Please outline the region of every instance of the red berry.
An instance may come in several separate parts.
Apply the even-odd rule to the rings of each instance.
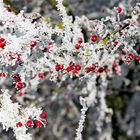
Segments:
[[[36,41],[31,41],[30,46],[32,48],[34,48],[37,43]]]
[[[12,12],[12,11],[11,7],[7,7],[6,9],[8,12]]]
[[[38,127],[39,127],[43,124],[39,121],[37,119],[35,122],[35,126]]]
[[[126,58],[125,62],[127,62],[128,64],[132,61],[131,60],[130,58]]]
[[[63,67],[65,66],[61,65],[61,69],[65,68]]]
[[[115,75],[118,75],[119,73],[120,72],[116,69],[113,71]]]
[[[51,75],[54,71],[50,69],[50,70]]]
[[[134,54],[130,53],[129,55],[128,53],[128,58],[132,59],[134,56]]]
[[[118,13],[121,13],[122,12],[122,8],[121,7],[117,7],[116,9]]]
[[[112,69],[113,68],[117,67],[117,62],[115,60],[112,65]]]
[[[0,38],[0,43],[2,43],[6,40],[4,38]]]
[[[75,47],[76,49],[80,49],[81,45],[80,47],[80,44],[76,44]]]
[[[63,69],[63,65],[57,64],[55,67],[56,71],[58,71],[62,69]]]
[[[20,122],[19,122],[17,123],[16,124],[17,127],[22,127],[24,125]]]
[[[22,91],[18,91],[17,93],[20,97],[21,95],[22,97],[23,93]]]
[[[5,77],[7,75],[4,73],[0,73],[0,77]]]
[[[81,70],[81,66],[79,65],[75,65],[75,69],[78,71]]]
[[[54,43],[55,42],[48,42],[48,46],[52,46]]]
[[[138,55],[134,58],[138,61],[140,61],[140,55]]]
[[[66,71],[69,72],[73,70],[75,68],[72,66],[70,66],[66,68]]]
[[[17,88],[23,88],[23,83],[21,82],[17,82],[19,83],[16,83]]]
[[[20,61],[21,57],[20,58],[21,54],[17,54],[17,61]]]
[[[31,41],[31,44],[30,45],[34,46],[38,43],[35,41]]]
[[[100,67],[98,70],[99,73],[101,73],[106,69],[104,67]]]
[[[97,41],[98,38],[97,35],[93,35],[91,38],[91,39],[93,42]]]
[[[28,127],[32,126],[33,122],[30,120],[29,119],[26,123],[26,124]]]
[[[0,48],[4,48],[5,47],[5,43],[0,42]]]
[[[127,51],[123,50],[120,52],[124,55],[127,53],[125,52]]]
[[[41,118],[46,118],[47,116],[46,112],[42,112],[40,115]]]
[[[79,72],[75,70],[74,72],[73,70],[73,74],[75,77],[78,73]]]
[[[112,45],[117,46],[119,42],[118,41],[114,41],[114,44]]]
[[[91,66],[87,67],[86,68],[86,72],[88,73],[92,71],[93,69],[93,67]]]
[[[41,80],[44,76],[44,74],[42,73],[38,73],[38,76]]]

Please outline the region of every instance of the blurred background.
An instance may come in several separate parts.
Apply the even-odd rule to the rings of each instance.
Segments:
[[[98,132],[96,129],[95,122],[98,115],[96,109],[90,108],[88,112],[84,130],[83,133],[83,140],[140,140],[140,65],[135,62],[129,65],[124,64],[122,67],[122,76],[116,77],[110,81],[107,94],[106,99],[108,105],[114,112],[112,116],[112,122],[107,124],[105,123],[102,128],[102,132]],[[29,104],[33,102],[36,105],[43,108],[48,114],[48,123],[45,128],[35,129],[29,130],[32,131],[34,140],[74,140],[75,134],[75,130],[78,125],[78,121],[80,117],[80,112],[79,95],[76,95],[75,91],[70,91],[64,87],[68,87],[68,82],[62,84],[62,86],[58,88],[56,84],[46,80],[40,84],[38,88],[38,92],[32,94],[36,95],[34,98],[30,99],[25,98],[25,104]],[[107,16],[111,14],[111,9],[116,6],[121,2],[133,6],[136,2],[140,2],[139,0],[64,0],[64,4],[66,7],[68,14],[74,16],[79,16],[84,15],[91,19],[99,19],[103,17]],[[55,0],[5,0],[6,2],[15,6],[16,10],[23,10],[27,13],[36,12],[41,14],[42,16],[50,18],[53,21],[61,21],[55,6],[56,4]],[[14,140],[13,136],[13,132],[10,130],[7,132],[0,130],[0,140]],[[136,47],[137,50],[140,54],[140,43],[138,43]],[[80,91],[80,84],[79,89]]]

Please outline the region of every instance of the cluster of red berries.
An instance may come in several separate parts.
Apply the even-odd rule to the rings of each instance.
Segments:
[[[115,60],[114,63],[112,65],[112,70],[115,75],[118,75],[119,74],[119,70],[117,68],[118,64]]]
[[[22,97],[23,93],[20,89],[21,89],[25,86],[24,85],[21,80],[20,76],[17,74],[13,74],[12,77],[15,84],[18,89],[17,93],[20,97],[21,95]]]
[[[78,38],[78,42],[79,43],[75,44],[74,48],[75,46],[75,49],[80,49],[81,48],[81,44],[83,41],[81,37]]]
[[[67,72],[69,72],[73,70],[80,71],[81,70],[81,66],[78,64],[75,65],[75,64],[68,66],[66,69]]]
[[[135,58],[135,60],[140,61],[140,55],[135,55],[137,56],[133,55],[135,54],[129,53],[125,61],[128,63],[130,63],[133,58]]]
[[[31,118],[30,116],[28,120],[27,120],[25,125],[28,127],[33,127],[31,126],[40,127],[47,122],[46,121],[45,118],[46,120],[47,116],[46,112],[42,112],[40,115],[40,118],[44,120],[39,121],[41,120],[35,120],[35,121],[31,119]],[[21,122],[17,122],[16,125],[18,127],[22,127],[23,125],[23,123]]]
[[[86,71],[87,73],[92,72],[96,74],[98,73],[102,73],[105,72],[110,71],[108,67],[109,66],[98,66],[98,63],[96,63],[91,66],[86,67]],[[112,71],[113,69],[114,74],[118,74],[117,65],[118,67],[117,63],[114,62],[112,66]]]
[[[87,73],[92,72],[94,71],[94,67],[92,66],[88,66],[87,68],[86,66],[86,71]]]
[[[57,64],[55,67],[56,71],[62,70],[66,70],[67,72],[71,72],[72,70],[73,74],[73,75],[77,75],[79,73],[77,72],[81,70],[81,66],[78,64],[70,63],[68,67],[64,69],[64,66],[61,64]]]
[[[74,76],[75,76],[79,73],[77,72],[81,70],[81,66],[78,64],[74,65],[76,64],[74,64],[69,66],[66,68],[67,73],[68,72],[72,71]]]
[[[55,68],[57,70],[55,71],[64,70],[69,73],[72,72],[75,77],[79,72],[81,70],[81,66],[78,64],[70,63],[68,67],[64,68],[65,67],[61,64],[57,64]],[[91,72],[96,73],[101,73],[108,70],[107,67],[108,66],[98,66],[98,63],[94,63],[96,64],[92,64],[92,65],[85,68],[85,72],[87,73]],[[118,73],[117,66],[113,66],[113,70],[116,75]]]
[[[92,64],[92,66],[90,66],[86,67],[86,71],[87,73],[91,72],[96,73],[101,73],[105,71],[106,69],[107,68],[103,66],[101,67],[98,66],[98,63],[94,63],[96,64]]]
[[[4,49],[5,45],[6,47],[5,40],[5,39],[0,37],[0,48]]]

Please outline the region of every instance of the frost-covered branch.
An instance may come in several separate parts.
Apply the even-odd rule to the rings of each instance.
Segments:
[[[30,128],[34,126],[37,127],[42,127],[40,126],[45,125],[46,122],[45,117],[46,119],[46,115],[40,108],[30,107],[26,108],[22,108],[18,103],[13,103],[11,99],[11,95],[10,95],[8,90],[4,89],[2,91],[2,95],[0,97],[0,122],[5,130],[7,131],[9,128],[13,129],[14,133],[15,133],[15,137],[19,140],[30,140],[32,139],[32,135],[26,131],[28,131],[28,128]]]
[[[73,78],[79,79],[79,84],[82,80],[86,83],[86,87],[82,87],[81,92],[79,92],[79,96],[86,96],[82,99],[85,103],[82,102],[81,117],[77,131],[77,140],[82,140],[82,132],[86,115],[86,112],[89,107],[94,106],[98,101],[99,105],[98,110],[101,114],[98,119],[100,124],[106,117],[106,112],[112,113],[107,107],[105,101],[106,91],[103,87],[107,87],[107,77],[111,77],[121,74],[121,69],[120,60],[128,64],[133,60],[140,61],[140,56],[136,51],[134,47],[138,40],[140,35],[139,34],[140,5],[139,3],[130,11],[126,11],[126,9],[120,6],[114,8],[113,16],[104,18],[100,20],[90,20],[84,16],[80,18],[76,17],[74,21],[68,16],[61,0],[57,0],[57,7],[60,13],[62,19],[63,27],[61,30],[57,27],[48,22],[47,23],[41,18],[39,14],[33,14],[29,15],[22,11],[17,15],[11,10],[7,9],[2,0],[0,0],[0,84],[4,87],[4,81],[10,79],[16,93],[15,97],[19,96],[23,98],[25,93],[32,91],[37,92],[37,88],[40,83],[47,79],[60,84],[64,81],[68,81],[71,88],[78,83],[73,82]],[[26,123],[31,115],[33,120],[28,122],[31,126],[35,119],[35,125],[39,126],[42,125],[39,114],[41,113],[41,109],[31,108],[23,108],[17,104],[12,102],[6,90],[5,93],[1,95],[1,100],[2,106],[0,115],[1,117],[1,122],[7,130],[10,126],[15,131],[16,139],[20,140],[19,133],[22,135],[22,138],[28,139],[32,138],[30,134],[26,134],[27,128]],[[5,120],[2,116],[3,113],[8,114],[11,118]],[[13,119],[13,123],[9,123],[12,117]],[[46,117],[45,112],[42,116]],[[7,103],[9,104],[9,108],[7,108]],[[128,12],[130,16],[126,16]]]

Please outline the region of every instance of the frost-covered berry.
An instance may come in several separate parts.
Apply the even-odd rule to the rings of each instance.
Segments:
[[[31,120],[28,120],[26,123],[27,126],[30,127],[34,124],[33,123]]]
[[[47,116],[46,112],[42,112],[40,115],[41,118],[46,118]]]
[[[0,77],[5,77],[7,75],[4,73],[0,73]]]
[[[6,9],[8,12],[12,12],[12,11],[11,7],[7,7]]]
[[[22,82],[18,82],[17,84],[16,82],[16,87],[20,89],[23,88],[23,83]]]
[[[116,69],[113,70],[115,71],[113,71],[115,75],[118,75],[119,73],[120,72]]]
[[[127,51],[126,53],[126,50],[121,50],[121,53],[124,55],[126,55]]]
[[[97,35],[93,35],[91,38],[91,41],[95,42],[95,40],[96,42],[98,38]]]
[[[134,58],[138,61],[140,61],[140,55],[138,55]]]
[[[118,6],[116,9],[117,12],[120,13],[122,12],[122,8]]]
[[[80,44],[76,44],[75,47],[76,49],[80,49],[81,45]]]
[[[36,120],[35,122],[35,126],[38,127],[42,126],[42,125],[41,121]]]
[[[87,67],[86,68],[86,72],[88,73],[92,71],[93,69],[93,67],[91,66]]]
[[[41,79],[43,79],[44,75],[43,73],[38,73],[38,77]]]
[[[83,41],[81,37],[78,38],[78,42],[80,45]]]
[[[100,73],[104,72],[105,68],[104,67],[100,67],[98,70],[99,74]]]
[[[0,43],[4,42],[6,40],[4,38],[0,38]]]
[[[30,46],[30,48],[34,48],[36,46],[37,42],[35,41],[31,41]]]
[[[16,124],[17,127],[22,127],[24,125],[20,122],[19,122],[17,123]]]
[[[118,41],[114,41],[113,45],[116,46],[117,46],[119,42]]]
[[[20,96],[24,95],[22,94],[24,93],[20,90],[16,93]]]
[[[129,64],[131,61],[132,60],[128,57],[129,58],[126,58],[125,62]]]
[[[128,53],[128,58],[132,59],[133,57],[134,59],[134,54],[130,53],[129,55]]]
[[[0,42],[0,48],[3,48],[7,45],[5,43]]]
[[[20,58],[21,54],[17,54],[17,61],[20,61],[21,57]]]
[[[75,77],[78,73],[78,71],[74,70],[73,73],[73,74]]]
[[[79,71],[80,69],[81,71],[81,66],[77,64],[76,66],[75,64],[75,70]]]
[[[63,69],[63,65],[59,64],[58,63],[55,67],[56,71],[58,71],[62,69]]]
[[[75,68],[72,66],[68,66],[66,69],[67,72],[69,72],[73,70]]]

